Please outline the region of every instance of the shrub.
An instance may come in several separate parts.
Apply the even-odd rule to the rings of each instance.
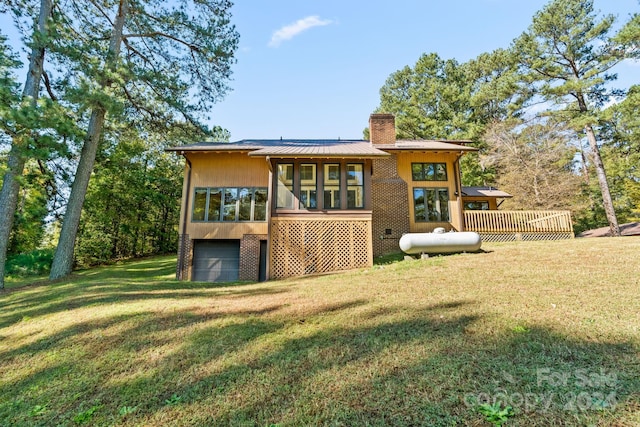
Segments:
[[[52,261],[54,253],[53,247],[48,249],[39,249],[24,253],[8,256],[6,264],[6,275],[11,276],[25,277],[27,276],[48,274]]]

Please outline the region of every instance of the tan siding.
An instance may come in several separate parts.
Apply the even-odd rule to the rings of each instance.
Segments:
[[[196,187],[212,187],[235,186],[267,187],[268,183],[269,172],[268,165],[264,158],[252,158],[248,157],[247,153],[234,153],[214,154],[204,153],[192,154],[186,154],[191,161],[193,169],[192,176],[192,190]]]
[[[452,227],[459,231],[463,229],[462,222],[462,218],[460,214],[461,209],[456,194],[456,181],[454,164],[458,155],[451,153],[429,153],[407,152],[397,152],[398,174],[408,185],[408,195],[410,230],[412,232],[429,232],[438,227],[443,227],[447,229]],[[448,188],[449,194],[449,201],[450,223],[416,223],[414,215],[413,188],[415,187]],[[430,181],[412,181],[411,164],[420,162],[427,163],[446,163],[447,171],[447,182]]]
[[[268,226],[267,222],[253,222],[247,223],[225,222],[211,222],[207,223],[199,222],[195,223],[189,222],[187,226],[188,233],[191,239],[240,239],[246,234],[267,234],[268,230]]]
[[[193,202],[193,192],[196,187],[243,187],[268,187],[269,171],[267,163],[263,158],[249,158],[246,153],[226,153],[222,154],[200,153],[190,153],[186,154],[192,165],[191,186],[189,190],[189,206],[182,210],[187,212],[187,233],[191,239],[241,239],[246,234],[268,234],[267,222],[236,223],[212,222],[205,223],[201,222],[191,222],[191,213]]]

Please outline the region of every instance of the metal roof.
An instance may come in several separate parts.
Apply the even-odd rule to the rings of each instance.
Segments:
[[[304,140],[298,141],[285,142],[276,146],[266,147],[249,153],[250,156],[270,156],[284,158],[298,157],[302,156],[309,157],[350,157],[361,158],[384,157],[389,156],[389,154],[374,147],[367,141],[351,140],[353,141],[331,140]]]
[[[374,145],[365,140],[317,139],[310,140],[306,139],[249,139],[232,142],[205,142],[168,148],[166,151],[170,151],[182,153],[187,152],[213,152],[250,151],[250,156],[309,157],[354,157],[367,158],[388,156],[387,151],[405,150],[410,151],[466,152],[478,151],[478,148],[462,145],[463,141],[448,142],[436,140],[398,140],[394,144]]]
[[[478,149],[474,147],[469,147],[461,144],[468,141],[461,141],[449,142],[437,140],[398,140],[393,144],[375,145],[376,148],[387,151],[388,150],[394,151],[395,150],[405,150],[409,151],[414,150],[452,152],[450,151],[467,152],[478,151]]]
[[[505,198],[509,198],[513,197],[512,195],[503,191],[497,189],[493,187],[468,187],[462,186],[462,195],[470,197],[488,197]]]
[[[204,142],[167,148],[166,151],[183,152],[208,151],[250,151],[259,149],[266,146],[267,140],[239,140],[241,141],[229,142]]]
[[[311,140],[289,139],[281,139],[277,140],[244,140],[226,143],[222,142],[209,142],[173,147],[166,151],[186,152],[250,151],[249,156],[301,157],[354,157],[361,158],[382,157],[390,155],[374,147],[366,140]]]

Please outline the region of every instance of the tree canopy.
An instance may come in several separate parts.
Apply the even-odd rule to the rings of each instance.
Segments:
[[[64,210],[56,211],[51,197],[45,201],[50,217],[64,219],[51,276],[59,278],[72,270],[77,232],[82,221],[81,216],[96,158],[99,165],[118,150],[116,145],[129,143],[124,138],[141,141],[144,148],[138,155],[146,160],[147,173],[164,168],[161,151],[164,144],[229,136],[222,128],[204,125],[210,107],[226,95],[239,36],[231,22],[231,2],[224,0],[201,1],[181,0],[169,3],[155,0],[124,0],[88,3],[21,0],[12,0],[6,5],[28,45],[40,52],[31,58],[39,58],[40,74],[26,73],[34,82],[32,100],[43,94],[43,103],[60,112],[60,117],[73,125],[70,130],[62,122],[51,124],[46,132],[43,123],[31,122],[28,127],[40,135],[35,144],[22,143],[5,130],[3,134],[11,143],[9,167],[10,177],[3,180],[3,188],[11,189],[2,204],[2,217],[13,218],[16,212],[18,188],[29,180],[22,172],[31,160],[45,168],[58,186],[54,199],[61,195],[66,201]],[[54,154],[42,154],[44,136],[59,145],[49,151]],[[126,181],[136,168],[126,168],[113,178]],[[166,250],[172,239],[156,239],[158,252]],[[151,203],[141,192],[133,192],[131,198],[139,197]],[[169,216],[167,228],[176,219]],[[53,117],[38,112],[39,117]],[[13,114],[19,109],[11,108]]]
[[[566,206],[602,212],[604,216],[589,220],[579,226],[596,225],[605,217],[614,235],[619,233],[616,211],[629,204],[619,192],[612,198],[605,167],[613,167],[616,148],[631,134],[637,134],[638,128],[629,127],[626,134],[606,132],[608,117],[618,120],[615,125],[620,130],[622,115],[620,108],[629,109],[635,102],[631,92],[613,116],[611,105],[626,97],[625,91],[615,87],[614,67],[623,60],[638,58],[640,42],[640,20],[638,14],[632,15],[618,33],[614,32],[615,17],[601,16],[594,9],[593,0],[552,0],[535,14],[529,27],[506,48],[500,48],[464,63],[451,59],[442,59],[437,53],[423,54],[413,67],[407,66],[391,74],[380,90],[380,105],[376,111],[396,114],[398,137],[437,139],[472,139],[481,150],[478,159],[468,156],[463,157],[463,183],[493,185],[506,182],[509,174],[506,159],[514,160],[512,147],[520,145],[538,158],[551,177],[560,164],[568,178],[580,175],[585,188],[575,192],[589,199],[589,203],[576,203],[559,180],[548,180],[557,184],[556,190],[546,189],[550,197],[562,196]],[[559,158],[555,164],[546,159],[546,149],[530,151],[533,146],[549,148],[549,144],[562,148],[561,153],[582,152],[580,164],[574,164],[573,159]],[[591,174],[597,183],[601,202],[597,204],[590,178]],[[566,129],[560,134],[549,131],[549,126]],[[600,151],[604,143],[607,158],[603,160]],[[625,180],[634,177],[628,170]],[[528,193],[522,183],[522,196]],[[583,147],[582,139],[587,141],[588,147]],[[522,180],[535,179],[522,176]]]

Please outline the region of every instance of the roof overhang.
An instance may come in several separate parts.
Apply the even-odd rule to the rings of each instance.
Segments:
[[[462,186],[462,197],[479,197],[502,198],[510,198],[514,197],[510,194],[492,187],[466,187]]]
[[[436,140],[398,140],[394,144],[372,145],[369,141],[359,140],[243,140],[234,142],[207,142],[173,147],[165,149],[165,151],[183,154],[191,152],[195,153],[246,152],[253,157],[292,158],[378,158],[390,156],[389,152],[403,151],[408,152],[443,152],[461,154],[478,151],[478,148],[462,145],[468,141],[460,141],[448,142]]]
[[[375,145],[376,148],[386,151],[419,151],[442,152],[453,152],[462,153],[478,151],[478,148],[462,145],[468,141],[462,141],[448,142],[436,140],[398,140],[393,144]]]
[[[224,143],[220,142],[192,144],[168,148],[164,151],[179,153],[183,155],[189,153],[230,153],[234,152],[245,153],[252,157],[291,158],[344,158],[365,159],[386,157],[390,154],[375,147],[367,141],[361,140],[242,140],[236,142]]]
[[[248,152],[262,148],[259,146],[239,145],[232,143],[221,143],[207,144],[201,143],[199,144],[195,144],[171,147],[163,150],[167,152],[175,152],[179,154],[183,154],[189,152],[200,152],[204,153],[221,152]]]
[[[388,157],[390,154],[376,148],[366,142],[338,142],[334,143],[322,143],[316,144],[310,143],[285,145],[266,147],[250,152],[248,156],[255,157],[288,158],[351,158],[362,159]]]

